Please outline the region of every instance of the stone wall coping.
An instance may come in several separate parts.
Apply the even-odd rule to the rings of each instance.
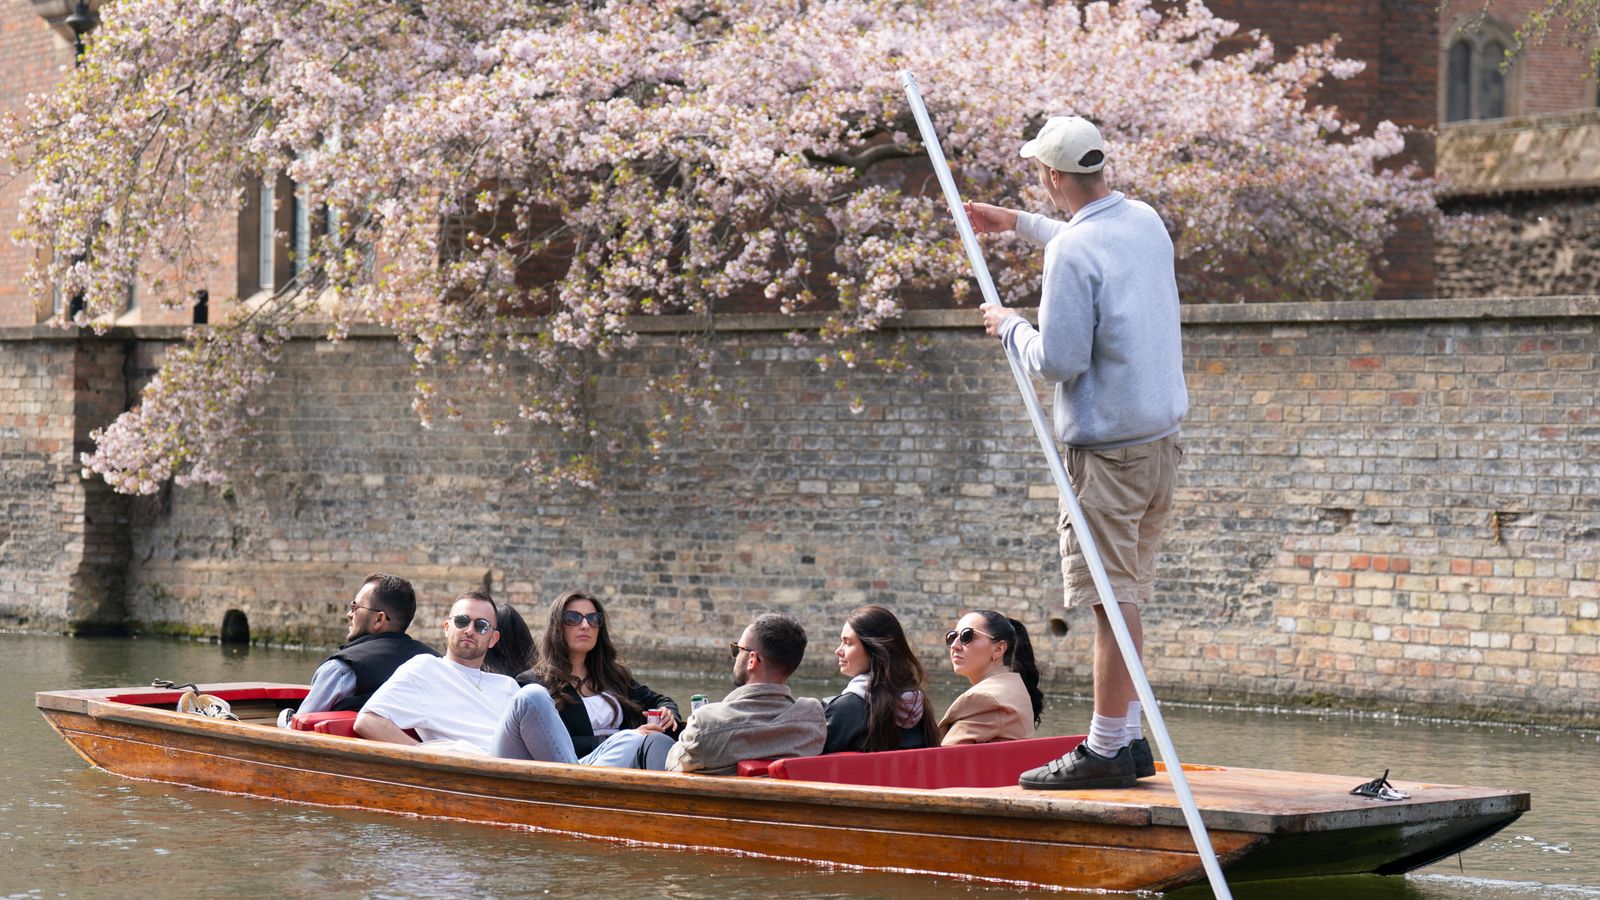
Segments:
[[[1561,296],[1311,302],[1274,302],[1219,304],[1185,304],[1181,310],[1184,325],[1270,324],[1324,324],[1356,322],[1551,319],[1600,317],[1600,295],[1567,295]],[[816,330],[824,322],[824,314],[745,313],[717,315],[712,322],[705,316],[636,317],[629,323],[639,333],[672,333],[713,329],[720,333]],[[99,337],[87,328],[37,325],[0,327],[0,342],[59,342],[83,340],[181,340],[189,325],[134,325],[113,327]],[[975,330],[982,327],[976,308],[909,311],[884,329],[937,330]],[[376,325],[353,325],[348,331],[350,338],[385,338],[395,334],[390,328]],[[291,327],[295,339],[322,339],[328,331],[324,323],[306,322]],[[1018,309],[1031,319],[1036,318],[1036,308]]]

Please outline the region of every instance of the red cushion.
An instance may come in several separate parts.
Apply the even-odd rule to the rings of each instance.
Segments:
[[[1037,738],[1026,740],[871,753],[830,754],[822,756],[780,759],[772,762],[767,772],[774,778],[877,786],[928,789],[955,787],[994,787],[1015,785],[1022,772],[1045,764],[1069,752],[1086,738],[1080,735]]]
[[[321,724],[342,722],[350,729],[343,733],[353,733],[353,723],[358,714],[356,711],[323,711],[310,713],[301,713],[294,715],[291,719],[291,727],[296,730],[309,731],[316,731],[320,733],[335,733],[316,726]]]
[[[347,718],[328,719],[315,723],[313,729],[315,733],[348,737],[357,737],[355,730],[355,714],[353,713]]]
[[[740,761],[737,765],[736,774],[742,777],[768,777],[769,769],[774,760],[770,759],[749,759]]]

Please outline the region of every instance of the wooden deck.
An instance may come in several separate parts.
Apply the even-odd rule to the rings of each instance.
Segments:
[[[275,728],[267,722],[281,702],[234,704],[245,722],[226,722],[105,700],[137,689],[41,692],[36,705],[55,728],[89,763],[120,775],[288,801],[443,817],[641,843],[1067,888],[1162,891],[1205,879],[1169,779],[1162,773],[1130,789],[1083,792],[1034,792],[1018,788],[917,790],[760,779],[724,778],[467,757]],[[1369,776],[1334,776],[1210,766],[1184,767],[1228,880],[1405,871],[1458,851],[1514,821],[1530,804],[1526,792],[1395,781],[1412,799],[1387,803],[1349,795],[1348,790]],[[292,687],[254,684],[206,688]]]

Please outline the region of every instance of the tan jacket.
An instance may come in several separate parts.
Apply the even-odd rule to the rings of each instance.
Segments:
[[[667,758],[667,771],[721,775],[735,774],[739,760],[818,755],[826,739],[826,724],[822,704],[814,698],[794,698],[787,685],[760,683],[736,688],[719,703],[710,703],[693,712]]]
[[[1007,670],[989,676],[971,687],[953,702],[940,722],[943,746],[1033,738],[1034,734],[1032,701],[1018,673]]]

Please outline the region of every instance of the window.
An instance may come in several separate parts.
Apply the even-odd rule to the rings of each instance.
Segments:
[[[268,179],[260,182],[257,215],[257,288],[271,292],[276,287],[275,244],[276,187],[274,180]]]
[[[1510,44],[1506,31],[1494,21],[1469,19],[1457,25],[1446,43],[1444,97],[1444,121],[1449,122],[1503,117],[1516,114],[1516,87],[1518,83],[1520,56],[1507,61],[1506,52]]]

